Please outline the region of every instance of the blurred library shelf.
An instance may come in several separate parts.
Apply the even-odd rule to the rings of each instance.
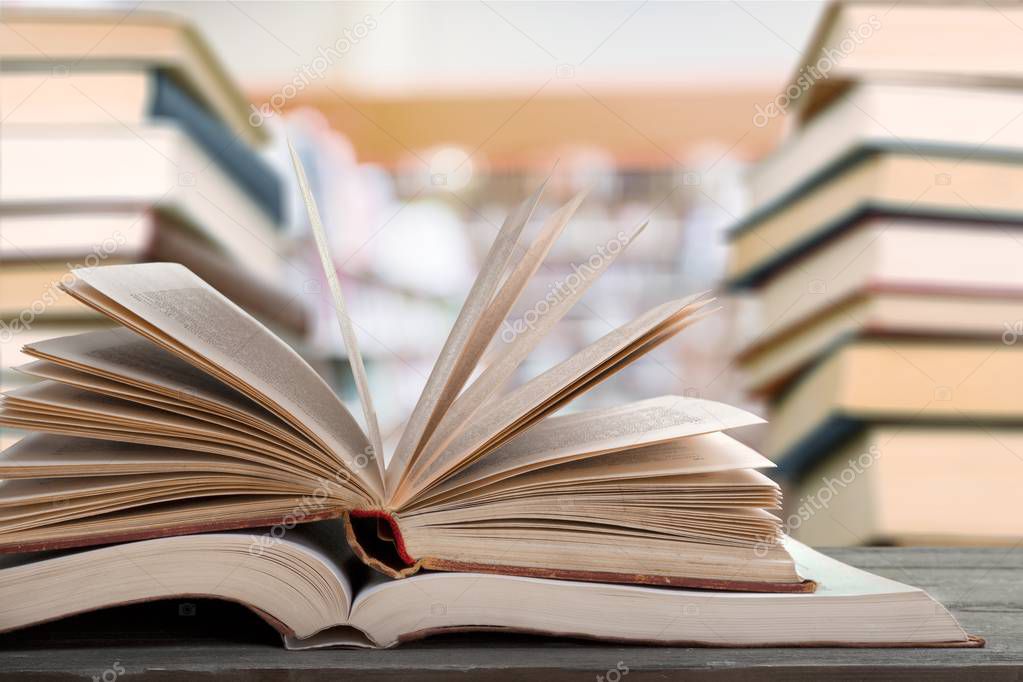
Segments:
[[[1023,216],[1018,177],[1023,167],[1023,72],[1005,56],[1020,53],[1018,4],[839,2],[828,7],[785,94],[789,129],[783,143],[748,173],[750,207],[730,233],[729,283],[757,299],[761,318],[756,336],[737,355],[749,390],[769,401],[771,425],[765,448],[788,485],[786,523],[791,534],[813,544],[1017,544],[1023,528],[1014,489],[1023,472],[1023,414],[1013,393],[1023,377],[1021,252]]]

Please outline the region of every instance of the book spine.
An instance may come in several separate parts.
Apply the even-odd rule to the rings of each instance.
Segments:
[[[387,523],[390,529],[390,534],[399,557],[408,565],[414,564],[415,560],[408,554],[400,528],[393,514],[380,510],[352,510],[350,513],[353,518],[371,518],[381,520]]]
[[[370,567],[393,578],[402,578],[416,573],[420,568],[420,562],[416,560],[408,553],[403,534],[396,518],[389,512],[378,509],[355,509],[345,512],[343,516],[346,539],[352,549],[359,558]],[[383,529],[378,525],[382,522],[386,525]]]
[[[224,124],[173,82],[165,72],[157,71],[153,74],[155,95],[152,104],[152,116],[170,118],[183,128],[211,158],[215,159],[238,184],[272,219],[279,228],[284,216],[281,183],[273,168],[241,140]]]

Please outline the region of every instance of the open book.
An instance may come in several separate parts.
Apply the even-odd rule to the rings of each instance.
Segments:
[[[967,635],[947,610],[921,590],[847,566],[786,538],[784,542],[801,569],[821,581],[816,593],[760,594],[746,592],[697,590],[556,580],[478,573],[426,573],[395,582],[369,570],[347,550],[338,521],[325,521],[297,528],[280,540],[263,533],[237,531],[163,538],[75,552],[0,557],[0,632],[116,604],[186,596],[206,596],[243,603],[280,631],[288,648],[303,649],[329,646],[384,647],[436,633],[463,630],[518,631],[650,643],[722,646],[982,646],[982,640]]]
[[[181,265],[157,263],[79,269],[64,287],[71,296],[123,326],[115,329],[33,343],[24,352],[37,359],[20,370],[43,380],[2,396],[0,425],[37,431],[0,455],[0,550],[7,552],[36,551],[268,525],[283,533],[299,523],[342,517],[350,546],[365,563],[392,577],[407,577],[423,568],[597,581],[777,592],[811,591],[782,542],[779,486],[756,470],[772,463],[722,431],[762,421],[744,411],[708,400],[665,396],[616,407],[551,416],[561,407],[676,335],[707,312],[707,299],[693,295],[655,307],[541,374],[509,390],[507,385],[522,361],[622,250],[608,251],[599,266],[580,268],[578,284],[507,344],[493,339],[583,197],[548,216],[527,248],[517,244],[540,198],[542,186],[501,228],[386,467],[366,374],[308,185],[296,158],[297,169],[333,293],[363,412],[365,430],[324,381],[299,355],[250,316]]]

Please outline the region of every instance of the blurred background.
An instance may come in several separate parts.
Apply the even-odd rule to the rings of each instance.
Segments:
[[[362,347],[384,434],[394,443],[505,214],[551,176],[540,213],[550,213],[583,188],[590,192],[576,218],[508,320],[518,321],[638,223],[650,225],[520,369],[528,379],[659,302],[713,289],[724,309],[574,403],[571,410],[673,393],[725,401],[770,417],[771,424],[735,433],[776,462],[788,499],[787,532],[814,544],[1012,544],[1023,534],[1023,512],[1014,488],[1023,477],[1023,343],[1023,190],[1023,11],[1013,4],[926,2],[249,2],[4,3],[0,20],[0,378],[6,390],[28,381],[15,372],[25,342],[101,327],[104,321],[62,295],[56,286],[73,267],[151,260],[183,262],[290,342],[355,406],[355,388],[286,153],[290,137],[310,174]]]

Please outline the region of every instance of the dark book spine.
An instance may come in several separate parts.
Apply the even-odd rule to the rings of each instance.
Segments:
[[[395,517],[387,511],[376,509],[347,510],[343,515],[346,539],[350,547],[365,564],[378,571],[393,578],[401,578],[417,573],[421,564],[408,553],[400,527]]]
[[[153,117],[170,119],[182,127],[238,184],[272,219],[276,226],[283,222],[283,194],[280,180],[274,169],[212,113],[189,95],[164,72],[157,70],[154,74],[154,95],[150,112]]]

